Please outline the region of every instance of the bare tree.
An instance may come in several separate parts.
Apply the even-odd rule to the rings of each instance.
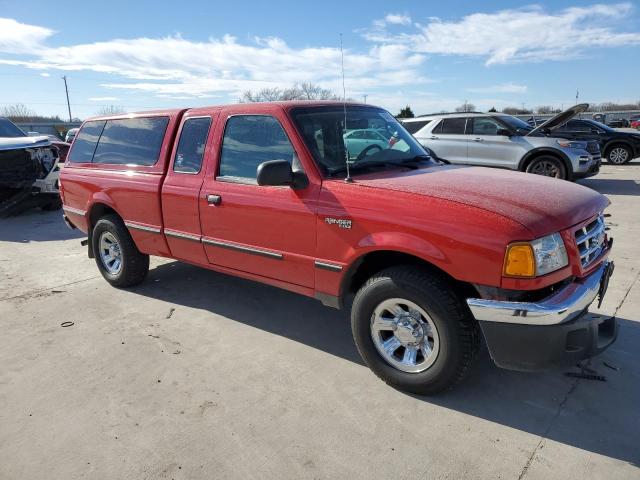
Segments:
[[[119,114],[126,113],[124,109],[121,107],[114,105],[106,105],[99,109],[96,113],[98,115],[102,116],[115,115]]]
[[[7,106],[2,108],[1,113],[2,116],[7,117],[13,120],[27,120],[31,118],[36,116],[36,113],[28,108],[26,105],[19,103],[13,105]]]
[[[502,113],[508,114],[511,115],[521,115],[530,114],[534,113],[530,110],[517,107],[506,107],[502,109]]]
[[[337,100],[341,98],[331,91],[315,84],[309,83],[295,84],[289,88],[283,89],[276,87],[262,89],[256,92],[250,91],[244,91],[239,100],[242,103],[268,102],[273,101],[302,100]]]
[[[471,112],[476,110],[476,106],[473,104],[466,102],[462,105],[455,108],[456,113],[457,112]]]

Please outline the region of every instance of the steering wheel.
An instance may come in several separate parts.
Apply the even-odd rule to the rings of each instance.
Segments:
[[[377,151],[382,151],[383,149],[382,147],[376,144],[373,144],[368,146],[360,152],[361,153],[357,156],[356,161],[360,161],[364,158],[372,151],[375,149],[379,150]]]

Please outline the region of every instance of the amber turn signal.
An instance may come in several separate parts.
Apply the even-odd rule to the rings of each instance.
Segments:
[[[505,276],[516,277],[524,277],[529,278],[535,276],[535,259],[533,249],[531,245],[527,243],[518,243],[509,245],[506,252],[503,272]]]

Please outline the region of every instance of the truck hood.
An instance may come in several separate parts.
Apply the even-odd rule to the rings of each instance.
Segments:
[[[25,148],[32,148],[37,147],[48,146],[51,144],[49,138],[46,136],[37,136],[33,137],[25,136],[23,137],[0,137],[0,150],[13,150]]]
[[[442,199],[471,206],[506,217],[522,225],[531,231],[533,239],[568,228],[602,211],[610,202],[606,197],[586,187],[566,181],[525,173],[479,167],[470,167],[446,165],[430,167],[406,172],[390,171],[359,176],[355,179],[355,183],[360,186],[414,194]]]
[[[529,136],[537,134],[540,132],[549,131],[553,131],[566,123],[572,118],[588,109],[589,105],[587,102],[582,104],[577,104],[564,111],[559,113],[536,127],[524,136]]]

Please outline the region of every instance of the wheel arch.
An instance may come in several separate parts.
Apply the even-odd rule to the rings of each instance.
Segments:
[[[615,146],[620,145],[621,145],[629,149],[633,156],[634,150],[633,145],[626,140],[624,139],[620,139],[616,138],[609,141],[608,141],[602,149],[602,155],[605,156],[609,152],[607,151]]]
[[[104,201],[102,198],[92,203],[87,212],[87,225],[88,229],[87,232],[89,240],[88,243],[88,254],[89,258],[94,258],[93,243],[91,240],[93,229],[98,220],[106,215],[113,214],[117,216],[124,221],[123,217],[118,212],[109,201]]]
[[[366,251],[352,261],[341,279],[339,295],[339,305],[343,306],[347,297],[358,291],[368,278],[381,271],[392,266],[405,265],[411,265],[425,270],[444,278],[456,287],[456,291],[465,298],[477,296],[478,293],[473,285],[457,280],[433,262],[416,254],[389,248]]]
[[[517,169],[524,172],[532,161],[541,156],[546,155],[552,156],[562,161],[566,169],[568,178],[571,178],[573,174],[573,168],[571,162],[565,153],[556,149],[549,147],[539,147],[527,152],[520,161]]]

